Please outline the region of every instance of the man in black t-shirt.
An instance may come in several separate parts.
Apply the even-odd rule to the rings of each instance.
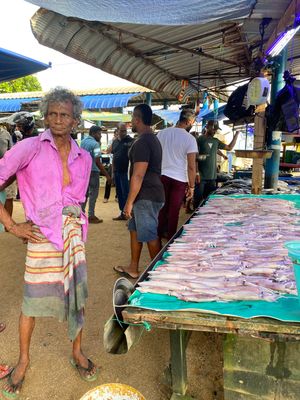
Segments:
[[[119,216],[112,219],[116,221],[126,220],[123,210],[126,202],[129,191],[128,171],[129,159],[129,150],[134,140],[127,133],[127,129],[125,123],[120,123],[117,130],[118,138],[112,142],[113,166],[113,171],[120,212]]]
[[[135,107],[132,118],[132,131],[139,134],[132,146],[129,154],[129,158],[131,163],[130,170],[130,188],[127,200],[123,211],[126,217],[129,221],[128,228],[130,232],[131,244],[131,261],[129,265],[125,267],[119,266],[113,268],[121,275],[134,279],[138,278],[139,274],[139,261],[143,243],[146,242],[151,259],[155,257],[160,250],[160,241],[157,234],[158,218],[159,212],[165,202],[164,189],[160,177],[161,173],[162,149],[159,141],[151,130],[152,110],[147,104],[141,104]]]

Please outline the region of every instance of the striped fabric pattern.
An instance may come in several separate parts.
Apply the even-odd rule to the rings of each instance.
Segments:
[[[24,295],[22,309],[23,315],[38,317],[56,317],[61,321],[68,320],[68,333],[71,340],[75,339],[82,328],[84,320],[84,308],[88,294],[87,289],[87,280],[85,250],[81,230],[81,219],[76,217],[63,215],[63,226],[64,250],[60,251],[55,248],[53,244],[46,239],[37,226],[34,226],[34,231],[41,239],[39,243],[28,242],[25,270],[24,283]]]

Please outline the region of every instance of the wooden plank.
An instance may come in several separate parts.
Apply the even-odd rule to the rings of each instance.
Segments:
[[[254,149],[262,150],[264,148],[265,132],[265,112],[260,112],[255,115],[254,124],[255,124],[254,133]],[[262,185],[263,163],[263,159],[253,159],[252,174],[252,191],[251,189],[252,194],[261,194],[262,190]]]
[[[300,338],[300,323],[288,323],[269,318],[258,318],[246,319],[194,312],[175,311],[171,312],[163,311],[157,311],[128,307],[122,313],[125,322],[135,324],[139,324],[146,322],[155,328],[170,329],[181,329],[199,331],[222,333],[232,333],[242,335],[254,335],[258,336],[264,333],[271,333],[283,335],[295,335]]]
[[[270,36],[265,46],[265,50],[268,50],[272,45],[278,37],[279,35],[285,31],[287,27],[293,25],[296,16],[299,15],[300,11],[300,4],[299,0],[292,0],[285,12],[277,24],[276,27],[273,32]]]

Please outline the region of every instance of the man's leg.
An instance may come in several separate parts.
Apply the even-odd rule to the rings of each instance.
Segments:
[[[169,178],[165,176],[161,176],[161,180],[163,184],[165,193],[165,202],[163,207],[162,208],[159,213],[158,222],[158,235],[161,240],[167,232],[168,228],[168,213],[170,205],[170,198],[171,194],[170,189],[171,189],[170,182],[170,178]]]
[[[121,193],[120,195],[121,199],[119,200],[120,208],[123,212],[123,209],[126,203],[129,192],[129,184],[128,175],[126,172],[122,172],[121,174],[120,172],[120,188]],[[118,195],[119,197],[119,194]]]
[[[159,238],[156,239],[149,242],[147,242],[148,249],[151,260],[153,260],[157,254],[158,254],[161,249],[161,242]]]
[[[125,266],[120,266],[114,267],[114,270],[121,273],[124,272],[128,274],[134,279],[138,278],[139,276],[139,262],[142,249],[144,243],[138,242],[137,237],[137,232],[132,230],[130,232],[131,260],[129,266],[123,267]]]
[[[76,364],[82,367],[87,369],[89,367],[88,358],[83,354],[82,349],[82,330],[81,330],[73,342],[73,347],[72,352],[73,358]],[[91,370],[86,372],[85,377],[88,378],[96,374],[97,372],[97,366],[96,368],[95,364]]]
[[[115,180],[116,191],[119,207],[120,211],[122,212],[123,210],[122,205],[122,201],[120,201],[120,198],[122,198],[121,178],[121,174],[117,172],[115,172],[115,176],[114,174]],[[123,206],[124,208],[124,205]]]
[[[92,172],[91,175],[90,179],[89,192],[89,207],[88,216],[90,217],[94,217],[95,215],[95,209],[96,201],[98,197],[99,191],[99,173],[97,172]]]
[[[12,384],[18,384],[24,377],[30,360],[29,353],[30,343],[35,324],[35,318],[26,316],[22,312],[19,321],[19,344],[20,348],[19,359],[17,364],[12,375]],[[13,393],[14,391],[12,387],[8,384],[5,385],[4,390],[7,392]]]
[[[180,209],[182,205],[184,198],[187,184],[173,179],[172,180],[169,191],[170,191],[170,198],[168,212],[168,235],[167,239],[170,240],[176,232],[179,218]]]

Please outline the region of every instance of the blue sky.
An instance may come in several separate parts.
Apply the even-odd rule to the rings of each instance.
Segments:
[[[23,0],[1,0],[0,47],[46,63],[51,62],[53,68],[36,74],[44,90],[48,90],[58,85],[73,89],[86,89],[106,87],[126,86],[133,85],[132,83],[110,75],[100,70],[77,61],[45,46],[40,45],[31,32],[30,23],[30,18],[39,8]]]

